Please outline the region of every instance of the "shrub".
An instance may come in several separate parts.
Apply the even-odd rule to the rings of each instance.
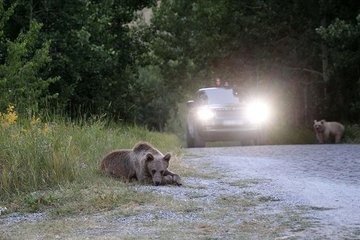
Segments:
[[[354,125],[347,125],[345,128],[344,141],[347,143],[360,143],[360,125],[356,124],[352,124]]]

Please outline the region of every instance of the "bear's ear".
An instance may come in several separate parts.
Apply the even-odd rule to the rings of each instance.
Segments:
[[[324,120],[321,120],[322,125],[323,124],[327,121],[323,119]]]
[[[168,162],[169,162],[170,158],[171,158],[171,154],[167,153],[164,157],[163,159]]]
[[[154,160],[154,156],[150,153],[147,153],[146,157],[146,161],[150,161]]]
[[[316,121],[318,120],[314,120],[314,123],[318,122]]]

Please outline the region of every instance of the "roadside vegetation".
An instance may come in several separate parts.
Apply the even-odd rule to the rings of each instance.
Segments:
[[[175,135],[163,133],[151,132],[142,127],[136,126],[113,124],[101,118],[96,117],[89,120],[72,122],[63,119],[65,118],[42,119],[36,116],[27,117],[19,117],[14,106],[10,105],[5,113],[1,113],[0,118],[1,129],[0,140],[0,207],[6,207],[8,212],[17,211],[40,211],[44,208],[60,206],[64,200],[67,204],[74,203],[77,210],[65,210],[61,208],[53,211],[60,213],[69,212],[74,213],[86,209],[103,208],[115,202],[129,202],[129,196],[134,199],[139,199],[139,193],[129,193],[123,183],[103,177],[99,170],[99,164],[105,154],[115,149],[126,148],[132,148],[134,144],[140,141],[147,141],[157,147],[160,151],[172,153],[173,157],[169,167],[183,175],[184,171],[180,163],[180,145]],[[108,183],[118,186],[120,190],[106,192]],[[83,197],[89,198],[87,202]]]
[[[124,2],[120,1],[66,0],[39,1],[0,0],[0,111],[4,111],[9,103],[15,104],[19,113],[29,114],[29,109],[36,112],[61,110],[64,115],[74,117],[80,114],[95,115],[106,114],[110,118],[129,123],[136,123],[154,130],[163,130],[171,114],[177,114],[178,103],[185,103],[198,87],[213,86],[215,78],[219,77],[238,89],[240,94],[254,94],[274,102],[283,122],[302,127],[308,126],[315,119],[324,119],[358,124],[360,118],[359,85],[360,48],[359,39],[360,27],[359,2],[354,0],[338,1],[281,1],[277,0],[257,1],[195,1],[191,4],[184,1],[174,1],[162,2],[150,0]]]
[[[358,124],[354,124],[352,125],[346,125],[345,136],[344,141],[347,143],[359,144],[360,142],[360,125]]]

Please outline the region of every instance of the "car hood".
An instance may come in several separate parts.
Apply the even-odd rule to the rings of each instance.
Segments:
[[[245,104],[244,104],[238,103],[240,104],[215,104],[207,105],[205,106],[211,109],[222,110],[237,110],[241,109],[245,107]]]

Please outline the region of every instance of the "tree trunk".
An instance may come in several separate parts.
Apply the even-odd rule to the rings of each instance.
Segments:
[[[321,45],[322,55],[322,69],[323,73],[324,89],[324,99],[327,100],[327,85],[329,81],[330,76],[329,69],[329,53],[328,48],[324,41],[323,40]],[[326,27],[326,18],[324,15],[321,21],[321,25],[324,27]]]
[[[30,0],[29,5],[29,30],[31,28],[31,24],[33,17],[33,0]]]

